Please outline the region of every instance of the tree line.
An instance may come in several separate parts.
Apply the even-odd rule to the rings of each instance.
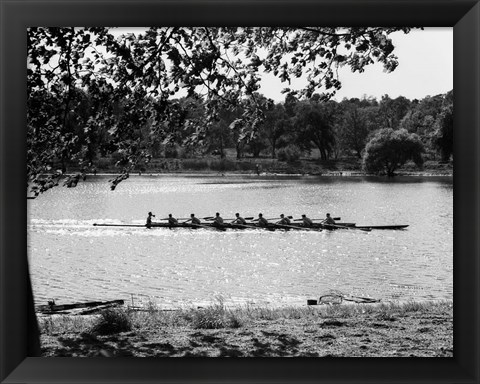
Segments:
[[[415,153],[423,153],[422,159],[448,161],[453,152],[453,90],[445,94],[410,100],[402,96],[392,99],[386,94],[380,100],[370,97],[345,99],[339,102],[333,100],[323,101],[317,93],[307,100],[301,100],[289,95],[284,102],[274,102],[257,93],[257,99],[263,99],[263,119],[249,136],[241,133],[244,123],[242,117],[248,108],[243,99],[235,108],[219,108],[216,120],[198,136],[195,127],[201,125],[205,114],[205,99],[186,97],[169,100],[170,119],[161,132],[151,135],[152,119],[142,119],[139,113],[133,109],[126,98],[111,106],[112,110],[110,125],[116,127],[129,126],[129,140],[120,145],[113,142],[112,129],[106,124],[100,124],[96,130],[85,130],[91,118],[90,112],[96,96],[79,89],[74,89],[71,96],[79,100],[76,108],[67,114],[62,134],[67,144],[58,152],[65,171],[67,162],[74,160],[72,153],[81,154],[84,161],[94,165],[98,158],[114,154],[120,160],[118,165],[126,165],[119,154],[128,150],[129,143],[133,140],[136,148],[141,148],[146,159],[154,158],[195,157],[213,153],[224,159],[227,148],[235,148],[238,159],[248,156],[277,158],[288,161],[294,161],[316,149],[321,160],[355,157],[365,160],[365,164],[375,171],[382,167],[372,167],[373,144],[388,132],[402,133],[399,146],[408,146],[409,141],[416,141]],[[61,106],[62,101],[47,92],[33,93],[29,99],[29,111],[41,109],[45,111],[42,124],[46,124]],[[50,140],[46,135],[42,141],[37,138],[36,143],[40,147]],[[412,156],[406,159],[421,161],[419,157]],[[39,124],[39,113],[34,117]],[[387,172],[394,169],[393,165],[388,167]],[[147,102],[155,105],[155,99]]]

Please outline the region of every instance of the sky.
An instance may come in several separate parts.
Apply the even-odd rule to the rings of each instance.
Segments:
[[[381,64],[369,65],[363,73],[353,73],[347,68],[339,69],[339,79],[342,83],[342,87],[332,99],[340,101],[344,98],[359,98],[372,96],[379,100],[383,95],[387,94],[392,98],[403,96],[409,99],[421,99],[427,96],[432,96],[445,93],[453,89],[453,28],[426,28],[422,30],[414,30],[407,34],[396,32],[390,35],[395,48],[394,53],[398,58],[399,65],[392,73],[385,73]],[[271,76],[267,76],[262,83],[262,88],[258,91],[278,102],[284,101],[284,95],[280,91],[289,85],[282,83]]]

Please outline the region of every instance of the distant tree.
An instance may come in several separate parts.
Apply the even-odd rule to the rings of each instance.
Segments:
[[[453,90],[450,91],[445,94],[445,96],[444,100],[446,104],[453,105]]]
[[[359,159],[362,157],[362,151],[364,150],[368,134],[370,133],[370,129],[368,108],[360,107],[360,102],[358,99],[342,102],[343,111],[337,134],[342,143],[342,146],[349,151],[354,151]]]
[[[241,142],[237,141],[240,130],[234,130],[231,128],[231,124],[242,116],[243,110],[242,105],[235,107],[223,107],[219,109],[218,115],[218,119],[206,133],[206,141],[208,146],[208,150],[215,150],[220,153],[221,159],[226,157],[225,149],[233,146],[237,146],[237,158],[241,157],[243,146],[237,145]]]
[[[229,129],[231,130],[235,144],[236,154],[236,158],[239,159],[243,157],[244,155],[245,149],[247,142],[247,138],[244,136],[242,128],[241,119],[237,118],[229,125]]]
[[[310,150],[313,145],[319,149],[321,160],[328,160],[331,156],[335,143],[335,137],[334,128],[337,109],[337,104],[334,102],[315,102],[302,102],[297,104],[296,115],[294,122],[294,127],[297,137],[297,142],[303,150]]]
[[[287,115],[284,106],[281,104],[276,104],[270,111],[266,112],[266,117],[262,129],[262,134],[270,145],[272,158],[276,158],[276,150],[283,135],[291,129],[291,119]]]
[[[292,94],[288,93],[285,98],[284,104],[285,112],[287,116],[293,118],[295,115],[295,110],[296,106],[299,101],[299,99]]]
[[[395,130],[391,128],[385,128],[376,132],[372,139],[367,143],[363,161],[365,169],[369,172],[380,173],[385,172],[389,177],[394,176],[396,170],[405,164],[408,160],[412,160],[417,166],[421,166],[423,163],[422,153],[424,152],[424,147],[418,135],[408,133],[405,129]]]
[[[426,115],[421,111],[416,108],[415,109],[409,110],[404,117],[400,122],[399,127],[405,129],[411,133],[416,133],[421,136],[426,136],[434,124],[435,120],[431,115]]]
[[[397,129],[399,126],[400,122],[410,108],[410,102],[406,97],[400,96],[392,100],[388,95],[383,95],[380,104],[379,113],[382,119],[382,126]]]
[[[437,146],[440,150],[442,158],[444,162],[448,161],[453,153],[453,105],[449,105],[444,107],[444,108],[440,114],[437,123],[437,129],[434,136],[434,141]]]
[[[232,145],[232,135],[229,126],[228,121],[221,119],[221,120],[212,125],[209,129],[207,135],[208,146],[208,150],[213,151],[217,151],[220,155],[221,158],[225,158],[226,154],[225,150]]]
[[[406,128],[409,132],[418,134],[422,137],[427,137],[434,131],[434,123],[444,104],[444,95],[428,96],[421,100],[411,104],[411,105],[408,111],[400,122],[400,128]]]
[[[254,158],[260,157],[262,151],[264,151],[268,148],[268,144],[266,140],[262,138],[258,137],[255,138],[251,140],[250,140],[246,146],[246,150],[251,153]]]

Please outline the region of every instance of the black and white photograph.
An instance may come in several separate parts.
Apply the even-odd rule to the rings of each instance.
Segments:
[[[27,33],[27,254],[42,357],[453,357],[453,105],[453,27],[307,27],[29,27]]]

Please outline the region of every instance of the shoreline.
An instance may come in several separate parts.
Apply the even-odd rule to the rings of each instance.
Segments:
[[[42,356],[49,357],[59,356],[82,357],[102,356],[107,357],[129,356],[134,357],[308,357],[453,357],[453,301],[359,304],[324,305],[274,309],[266,307],[227,308],[220,302],[204,308],[163,311],[151,305],[142,311],[133,311],[122,307],[105,310],[99,314],[86,316],[64,315],[39,317],[41,336]]]
[[[317,158],[302,158],[298,160],[289,162],[265,157],[252,157],[238,158],[230,156],[223,158],[212,156],[184,158],[154,158],[147,164],[139,164],[129,171],[130,175],[140,174],[163,175],[212,175],[216,174],[237,175],[270,176],[306,176],[310,177],[325,176],[354,176],[366,177],[379,175],[365,172],[361,159],[348,157],[326,160],[321,160]],[[436,160],[426,160],[421,169],[411,162],[409,162],[395,170],[395,176],[453,176],[453,161],[443,162]],[[102,158],[95,161],[93,165],[82,168],[77,165],[69,164],[66,174],[86,172],[87,175],[98,174],[122,174],[122,168],[115,166],[113,159]]]
[[[223,172],[219,171],[187,171],[157,172],[130,172],[128,177],[143,176],[167,176],[190,177],[201,177],[214,176],[231,177],[240,176],[245,177],[249,176],[257,178],[260,177],[382,177],[387,178],[387,176],[382,176],[354,171],[341,171],[318,173],[280,173],[263,172],[258,175],[256,173],[239,171],[227,171]],[[453,177],[453,171],[449,172],[420,171],[418,172],[400,172],[395,175],[393,179],[396,177]],[[86,173],[87,177],[120,175],[120,171],[111,170],[94,173]],[[72,175],[76,173],[75,171],[64,174],[67,175]]]

